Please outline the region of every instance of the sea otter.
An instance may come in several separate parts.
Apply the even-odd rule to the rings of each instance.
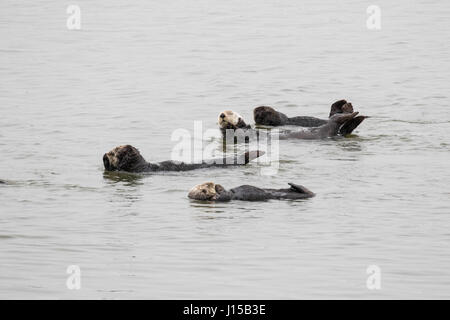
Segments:
[[[196,186],[189,191],[188,197],[195,200],[210,201],[228,201],[232,200],[253,201],[263,201],[271,199],[288,199],[292,200],[310,198],[315,196],[315,194],[306,188],[302,186],[291,183],[289,183],[290,188],[282,189],[264,189],[248,185],[244,185],[231,189],[228,191],[218,184],[215,184],[211,182],[207,182]]]
[[[247,125],[243,119],[243,117],[236,112],[229,110],[225,111],[223,111],[219,114],[218,121],[219,126],[223,134],[228,129],[234,129],[232,130],[241,129],[249,129],[252,127],[249,125]]]
[[[254,120],[257,125],[282,126],[283,125],[293,125],[305,127],[318,127],[327,124],[327,120],[306,116],[289,117],[282,113],[277,111],[271,107],[267,106],[261,106],[254,109]],[[352,113],[354,112],[352,104],[344,100],[339,100],[332,104],[329,116],[330,117],[336,114],[343,113]],[[353,118],[347,123],[343,124],[338,133],[342,135],[346,135],[351,133],[366,117],[361,116],[354,119]]]
[[[165,161],[157,163],[150,163],[145,160],[137,149],[130,145],[122,145],[124,146],[119,146],[104,154],[103,159],[105,170],[110,171],[124,171],[138,173],[144,172],[167,171],[185,171],[210,167],[216,167],[236,165],[244,165],[264,154],[266,152],[260,151],[251,151],[235,157],[213,159],[199,163],[188,163],[172,161]]]
[[[218,119],[218,122],[220,130],[224,139],[226,138],[228,142],[232,141],[235,143],[244,142],[248,142],[258,136],[258,131],[251,128],[251,126],[246,124],[241,115],[236,112],[229,110],[220,112]]]
[[[342,113],[336,112],[332,112],[332,114],[328,120],[324,120],[316,119],[322,122],[317,122],[318,126],[309,128],[302,131],[283,133],[278,134],[280,139],[287,139],[291,138],[302,139],[321,139],[336,136],[339,134],[344,135],[351,133],[366,117],[364,116],[356,116],[360,113],[356,112],[349,113],[348,111],[353,109],[345,109],[348,110]],[[240,130],[240,128],[233,130],[226,130],[234,139],[235,142],[248,142],[250,138],[258,137],[258,130],[250,129]],[[271,107],[263,107],[267,109]]]
[[[337,113],[331,116],[327,122],[323,125],[318,127],[310,128],[301,131],[295,132],[291,132],[280,134],[279,139],[322,139],[335,136],[339,133],[342,127],[347,127],[352,130],[355,128],[352,126],[359,124],[365,117],[361,116],[357,118],[358,112],[351,113]]]

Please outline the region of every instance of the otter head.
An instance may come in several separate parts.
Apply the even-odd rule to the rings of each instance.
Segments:
[[[337,113],[332,116],[331,116],[329,120],[339,125],[341,125],[350,120],[356,117],[359,113],[360,112],[354,112],[352,113]]]
[[[221,197],[222,194],[226,193],[226,191],[222,186],[218,184],[214,184],[213,182],[207,182],[196,186],[191,189],[188,195],[188,197],[195,200],[210,201],[222,200]]]
[[[272,107],[266,106],[261,106],[254,109],[254,119],[256,124],[266,125],[273,126],[278,126],[283,124],[282,118],[279,112],[278,112],[274,109]]]
[[[332,104],[329,117],[331,117],[334,115],[338,113],[353,113],[353,107],[351,103],[346,101],[347,100],[339,100]]]
[[[130,145],[122,145],[124,146],[119,146],[104,154],[103,159],[105,170],[110,171],[134,171],[138,165],[145,163],[145,161],[137,149]]]
[[[251,125],[247,125],[243,119],[244,118],[234,111],[228,110],[220,113],[218,119],[218,123],[221,129],[225,130],[227,129],[231,129],[235,130],[240,128],[243,129],[249,129]]]

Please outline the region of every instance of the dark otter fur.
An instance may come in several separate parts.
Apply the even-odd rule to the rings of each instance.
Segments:
[[[256,187],[249,185],[244,185],[231,189],[228,191],[220,185],[209,182],[197,186],[190,190],[188,197],[192,199],[206,201],[228,201],[232,200],[251,201],[263,201],[273,199],[287,199],[292,200],[310,198],[315,196],[315,194],[306,188],[302,186],[291,183],[289,183],[290,188],[280,189],[266,189]]]
[[[170,161],[165,161],[158,163],[150,163],[145,160],[137,149],[130,145],[118,146],[104,155],[103,160],[105,170],[110,171],[122,171],[139,173],[142,172],[169,171],[185,171],[203,168],[236,165],[244,165],[264,154],[264,151],[251,151],[235,157],[213,159],[199,163],[189,163]]]
[[[305,116],[289,117],[282,113],[277,111],[271,107],[265,106],[261,106],[254,109],[254,120],[257,125],[268,125],[272,126],[293,125],[305,127],[319,127],[328,123],[328,120]],[[332,104],[331,107],[329,117],[331,117],[336,114],[344,113],[349,114],[353,113],[353,105],[345,100],[339,100]],[[349,123],[345,125],[343,124],[339,131],[339,134],[344,135],[350,134],[366,117],[361,117],[361,118],[349,120]]]
[[[271,107],[267,106],[261,106],[254,109],[254,119],[256,124],[259,125],[280,126],[287,125],[295,125],[307,127],[316,127],[325,124],[326,120],[305,116],[299,116],[290,118],[283,113],[277,111]]]
[[[354,112],[352,104],[344,99],[343,99],[335,102],[331,105],[329,117],[332,117],[334,114],[339,113],[352,113]]]
[[[288,139],[292,138],[301,139],[321,139],[338,135],[342,127],[351,129],[350,126],[357,121],[361,122],[365,117],[361,116],[357,118],[358,112],[354,112],[352,113],[337,113],[330,117],[326,124],[319,127],[309,128],[309,130],[305,130],[297,132],[291,132],[281,135],[280,134],[280,139]]]

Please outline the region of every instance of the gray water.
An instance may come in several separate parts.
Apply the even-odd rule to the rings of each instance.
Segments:
[[[450,3],[442,1],[379,1],[375,3],[354,1],[132,1],[2,1],[0,5],[0,178],[7,184],[0,184],[0,298],[126,299],[131,298],[270,298],[450,298],[449,163]],[[279,172],[273,176],[261,175],[258,163],[235,169],[207,169],[188,172],[143,176],[104,173],[101,155],[116,146],[129,143],[139,148],[148,161],[169,160],[175,144],[170,134],[181,127],[193,133],[194,121],[202,121],[204,130],[217,128],[217,114],[224,109],[236,110],[251,124],[253,107],[268,104],[291,116],[308,115],[326,118],[331,103],[342,98],[349,99],[360,113],[371,116],[350,137],[311,141],[280,141]],[[262,187],[283,188],[288,181],[303,184],[318,195],[306,201],[235,202],[215,204],[189,201],[186,194],[192,186],[210,180],[230,188],[246,183]],[[67,5],[76,3],[81,9],[81,30],[67,30]],[[381,7],[381,30],[366,29],[367,9],[372,3]],[[81,270],[81,290],[69,290],[66,285],[68,265],[78,265]],[[381,269],[381,290],[368,290],[366,269],[373,264]],[[210,140],[221,150],[220,138]]]

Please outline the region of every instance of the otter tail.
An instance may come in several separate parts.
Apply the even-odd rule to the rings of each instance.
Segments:
[[[307,195],[309,197],[314,197],[315,195],[315,193],[314,193],[305,187],[303,186],[292,183],[287,183],[291,186],[291,190],[293,191]]]
[[[364,120],[364,119],[369,118],[366,116],[358,116],[344,123],[340,129],[339,128],[339,133],[342,135],[347,135],[352,133]]]

